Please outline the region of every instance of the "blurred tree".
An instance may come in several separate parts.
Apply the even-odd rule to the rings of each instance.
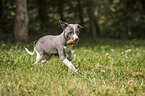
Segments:
[[[26,4],[27,0],[16,0],[16,17],[15,22],[14,33],[16,41],[20,43],[24,43],[28,41],[28,21],[27,6],[27,2]]]
[[[2,8],[2,0],[0,0],[0,18],[1,20]]]
[[[64,14],[63,13],[64,5],[63,7],[64,1],[65,0],[58,0],[58,14],[60,15],[60,19],[63,21],[65,21]]]
[[[99,34],[100,29],[99,31],[98,23],[97,22],[94,14],[95,10],[95,2],[92,1],[94,0],[87,0],[88,13],[89,19],[89,23],[90,31],[92,34],[93,39],[96,40],[97,38],[97,31]],[[96,26],[97,26],[97,27],[96,28]]]
[[[48,5],[47,0],[38,0],[37,4],[38,8],[38,13],[39,19],[41,23],[40,22],[41,30],[45,30],[46,29],[47,30],[49,26],[48,25],[49,21],[48,12],[48,6],[47,8]],[[48,1],[49,1],[50,0],[48,0]]]
[[[11,1],[7,0],[0,0],[1,5],[0,6],[1,11],[0,16],[0,27],[1,33],[8,34],[6,33],[13,34],[13,33],[14,32],[9,30],[13,30],[14,24],[14,17],[15,13],[14,8],[15,10],[14,5],[14,0],[9,0]]]
[[[81,0],[77,0],[78,4],[78,10],[80,23],[83,27],[84,24],[83,17],[83,12],[81,4]]]
[[[125,39],[140,38],[144,38],[145,36],[145,32],[144,34],[145,28],[145,17],[144,4],[144,0],[110,0],[105,0],[103,1],[99,0],[99,16],[100,20],[99,21],[99,25],[101,26],[101,30],[103,37],[107,37],[116,38]]]
[[[145,10],[145,0],[141,0],[142,2],[142,9]]]
[[[0,22],[1,22],[3,22],[1,21],[2,19],[2,14],[1,16],[2,12],[2,0],[0,0]],[[0,34],[2,30],[2,28],[1,30],[2,26],[1,23],[0,24]]]
[[[93,39],[97,39],[97,36],[99,36],[99,32],[101,37],[107,37],[125,39],[140,38],[144,38],[145,36],[145,0],[52,0],[27,0],[28,6],[29,24],[29,33],[32,35],[37,35],[41,36],[47,34],[59,34],[61,29],[57,26],[59,26],[58,20],[60,19],[69,23],[79,23],[83,26],[84,26],[85,31],[83,36],[87,36],[90,35]],[[15,37],[19,37],[18,33],[22,34],[20,28],[17,32],[16,29],[26,26],[27,17],[25,13],[23,13],[24,6],[21,4],[14,3],[14,1],[19,1],[17,0],[0,0],[0,36],[3,36],[3,34],[6,34],[12,37],[12,34],[15,33]],[[22,8],[22,12],[18,12],[18,7]],[[20,39],[24,38],[24,34]],[[26,22],[24,18],[22,17],[26,17],[26,18]],[[23,30],[27,30],[27,27],[26,29],[22,28]],[[23,22],[24,26],[21,25]],[[24,1],[20,1],[22,2],[27,1],[25,0]],[[17,22],[21,22],[20,24]],[[13,31],[10,30],[14,30],[14,33]],[[27,31],[24,32],[27,33]],[[20,20],[17,19],[19,18]]]

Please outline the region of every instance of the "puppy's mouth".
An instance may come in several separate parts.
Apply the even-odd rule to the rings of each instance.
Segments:
[[[67,41],[67,45],[77,45],[78,43],[79,42],[71,39]]]

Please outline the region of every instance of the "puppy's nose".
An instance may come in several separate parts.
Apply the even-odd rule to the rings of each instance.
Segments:
[[[75,41],[79,41],[79,38],[75,38],[74,42]]]

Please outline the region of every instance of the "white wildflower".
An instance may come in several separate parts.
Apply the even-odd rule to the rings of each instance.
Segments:
[[[74,50],[72,50],[72,53],[74,53]]]
[[[114,51],[114,49],[111,49],[111,51]]]
[[[124,52],[128,53],[126,52],[131,52],[131,49],[129,49]]]
[[[105,72],[105,70],[101,70],[101,72]]]
[[[109,55],[109,53],[106,53],[106,55]]]

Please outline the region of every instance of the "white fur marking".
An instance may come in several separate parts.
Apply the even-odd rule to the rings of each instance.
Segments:
[[[46,61],[46,60],[42,60],[41,63],[47,62]]]
[[[74,25],[74,34],[76,29]]]
[[[73,36],[74,40],[79,37],[75,34]]]
[[[72,27],[74,28],[74,35],[73,36],[74,40],[79,37],[76,35],[76,26]]]
[[[77,70],[74,66],[70,61],[69,62],[67,58],[63,60],[63,63],[69,67],[69,68],[74,70],[77,71]]]
[[[36,51],[37,55],[36,60],[34,64],[36,64],[40,61],[38,60],[41,60],[43,56],[42,57],[36,49]]]

